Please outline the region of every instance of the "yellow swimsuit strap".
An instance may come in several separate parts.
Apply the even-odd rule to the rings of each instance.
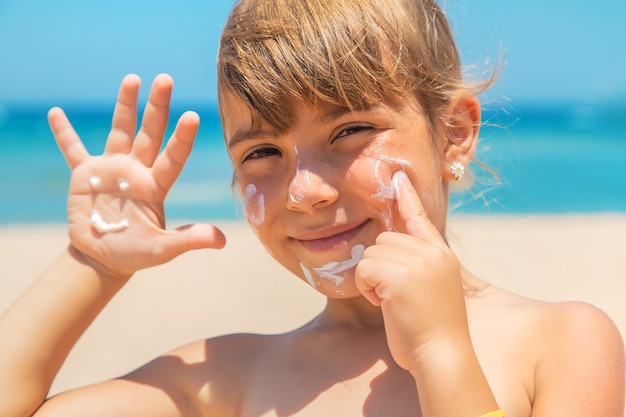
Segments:
[[[490,412],[482,415],[478,417],[506,417],[504,411],[500,410],[498,410],[496,411]]]

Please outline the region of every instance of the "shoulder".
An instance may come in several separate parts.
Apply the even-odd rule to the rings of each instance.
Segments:
[[[536,321],[539,332],[543,340],[539,341],[540,350],[535,375],[535,409],[544,411],[546,415],[559,407],[563,414],[598,415],[623,415],[624,407],[624,345],[618,329],[608,316],[600,309],[592,305],[580,302],[567,302],[543,305]]]
[[[477,319],[483,320],[491,318],[506,323],[508,327],[517,332],[530,332],[532,336],[539,339],[534,342],[545,341],[545,349],[549,348],[553,341],[564,341],[564,339],[581,338],[585,339],[593,334],[599,340],[622,347],[621,335],[616,326],[606,313],[596,306],[583,302],[576,301],[558,302],[549,302],[528,298],[492,287],[487,287],[468,299],[468,310],[470,314],[474,311]]]
[[[624,345],[620,334],[616,326],[606,313],[596,306],[582,302],[562,302],[560,303],[541,303],[535,314],[534,319],[538,332],[543,338],[541,345],[543,349],[543,356],[553,362],[559,357],[565,357],[569,354],[574,354],[576,358],[582,361],[586,358],[596,358],[596,362],[606,359],[613,359],[613,365],[623,365]],[[549,365],[546,360],[541,366],[548,367]]]
[[[618,365],[620,359],[623,363],[624,347],[619,330],[607,314],[598,307],[588,303],[575,301],[561,302],[546,302],[520,296],[497,289],[487,291],[482,302],[483,318],[488,315],[501,322],[513,332],[519,334],[518,342],[525,338],[534,346],[538,361],[548,358],[552,355],[562,356],[568,352],[574,353],[578,358],[593,357],[612,357]]]
[[[535,363],[532,378],[533,416],[554,415],[623,415],[625,382],[624,345],[617,327],[604,311],[593,305],[582,302],[564,302],[552,303],[530,299],[495,289],[485,296],[484,303],[500,313],[499,323],[507,323],[502,326],[522,349],[519,357],[526,357],[530,363]]]
[[[266,350],[280,339],[280,335],[235,334],[196,341],[173,350],[159,357],[123,378],[153,386],[156,385],[173,396],[184,399],[188,404],[195,404],[195,408],[207,411],[212,415],[232,416],[247,384],[246,378],[258,363]]]
[[[534,341],[540,349],[538,353],[541,367],[550,367],[550,363],[554,364],[556,358],[566,358],[568,354],[581,361],[586,358],[605,359],[613,359],[613,364],[623,366],[624,345],[621,336],[617,327],[607,314],[598,307],[587,303],[574,301],[553,303],[533,301],[527,303],[527,311],[530,329],[535,336]]]

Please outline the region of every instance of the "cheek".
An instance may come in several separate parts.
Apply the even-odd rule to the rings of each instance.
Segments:
[[[401,157],[376,150],[362,156],[352,164],[348,174],[348,180],[352,188],[360,193],[363,198],[369,200],[372,209],[381,220],[387,230],[396,231],[397,204],[391,180],[393,174],[401,169],[409,175],[424,206],[429,216],[438,211],[444,199],[438,185],[441,181],[424,171],[424,167],[416,167],[413,162]]]
[[[262,225],[265,220],[265,197],[264,193],[258,190],[255,184],[249,183],[244,189],[242,193],[243,207],[245,216],[250,225],[256,230]]]
[[[407,160],[401,157],[391,156],[381,153],[374,153],[363,156],[353,163],[349,171],[349,181],[365,193],[367,193],[372,200],[382,203],[395,200],[394,193],[391,181],[392,174],[400,170],[405,171],[409,176],[415,178],[416,171],[412,164]]]

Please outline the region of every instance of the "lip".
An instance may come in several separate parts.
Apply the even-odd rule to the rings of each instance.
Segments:
[[[354,238],[365,226],[370,221],[369,219],[361,223],[355,224],[347,224],[326,228],[313,230],[301,233],[292,237],[308,250],[318,252],[332,250],[338,248],[347,246],[348,242]]]

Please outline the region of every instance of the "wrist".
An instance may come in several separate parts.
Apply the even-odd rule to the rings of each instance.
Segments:
[[[415,380],[422,409],[423,415],[449,415],[473,417],[478,416],[482,417],[485,412],[499,408],[477,358],[468,333],[467,336],[459,335],[439,338],[422,347],[409,371]],[[494,417],[499,415],[492,415],[488,413],[483,417]]]
[[[104,280],[124,284],[132,277],[133,273],[121,273],[113,270],[77,249],[74,245],[70,244],[67,249],[67,253],[72,259],[81,265],[90,269],[99,277]]]
[[[436,373],[445,372],[448,368],[455,369],[455,364],[470,361],[474,361],[476,358],[473,346],[469,334],[465,335],[439,335],[417,349],[414,354],[412,365],[408,370],[415,377],[426,374],[436,372]]]

